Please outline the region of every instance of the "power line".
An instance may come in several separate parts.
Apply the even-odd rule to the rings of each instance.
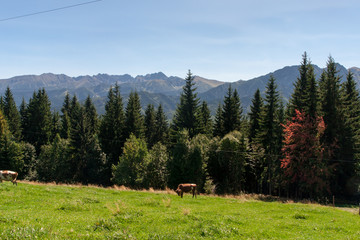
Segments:
[[[21,18],[37,15],[52,12],[66,9],[80,6],[90,4],[97,2],[104,1],[102,0],[92,0],[94,1],[90,1],[77,4],[71,5],[66,6],[52,9],[48,10],[41,11],[17,16],[1,19],[0,18],[0,22],[16,19]]]

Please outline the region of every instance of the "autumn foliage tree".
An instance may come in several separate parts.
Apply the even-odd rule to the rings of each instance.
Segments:
[[[295,115],[292,120],[287,122],[284,126],[284,145],[282,149],[284,157],[281,161],[281,167],[284,171],[286,178],[286,182],[290,188],[290,192],[296,196],[301,198],[304,197],[321,197],[329,193],[330,189],[329,182],[329,178],[331,174],[331,167],[327,162],[331,154],[331,149],[323,145],[320,140],[325,130],[324,120],[319,116],[315,121],[303,112],[295,110]]]

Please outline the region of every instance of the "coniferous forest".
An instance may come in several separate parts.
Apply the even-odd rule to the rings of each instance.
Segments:
[[[190,182],[197,184],[200,192],[223,194],[258,193],[301,199],[305,198],[323,202],[334,196],[349,199],[359,194],[360,178],[360,95],[351,72],[346,77],[346,81],[341,83],[334,59],[329,57],[326,68],[318,81],[310,60],[304,52],[292,95],[288,101],[284,101],[277,89],[276,80],[272,75],[268,80],[266,90],[262,94],[258,89],[254,94],[249,112],[244,113],[238,91],[229,87],[223,100],[218,106],[215,116],[211,116],[207,103],[198,98],[192,74],[188,72],[175,114],[172,119],[167,119],[161,104],[156,108],[152,105],[148,105],[143,115],[138,93],[134,90],[129,97],[125,106],[118,84],[109,89],[104,114],[99,117],[90,96],[81,104],[75,96],[66,95],[60,112],[51,111],[51,105],[45,89],[40,89],[27,101],[23,100],[20,106],[16,105],[9,87],[0,99],[0,169],[17,170],[20,179],[47,182],[92,184],[106,186],[116,184],[136,189],[151,188],[157,189],[176,188],[179,183]]]

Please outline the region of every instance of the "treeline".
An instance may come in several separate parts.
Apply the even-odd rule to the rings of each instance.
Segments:
[[[265,92],[255,91],[249,114],[244,114],[237,90],[229,87],[223,101],[219,106],[213,119],[206,102],[200,102],[194,85],[192,73],[188,72],[176,111],[170,125],[161,104],[156,108],[149,104],[144,114],[141,110],[139,94],[131,92],[125,108],[118,84],[109,89],[104,115],[98,115],[90,97],[81,105],[76,96],[65,96],[61,112],[51,112],[50,102],[44,88],[34,93],[27,103],[23,100],[18,111],[9,87],[0,99],[0,168],[18,171],[20,178],[48,182],[74,183],[108,185],[115,184],[135,188],[175,188],[179,183],[188,182],[197,183],[202,192],[215,192],[220,194],[259,193],[301,198],[322,199],[335,195],[344,197],[357,194],[359,185],[360,98],[352,73],[348,73],[345,82],[341,83],[334,59],[329,57],[326,68],[317,82],[309,57],[304,53],[291,97],[285,106],[273,76],[269,78]]]

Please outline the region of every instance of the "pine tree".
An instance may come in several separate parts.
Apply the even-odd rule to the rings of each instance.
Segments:
[[[250,123],[249,136],[249,142],[252,142],[255,138],[260,128],[260,115],[263,104],[263,101],[261,97],[260,91],[261,90],[257,89],[252,100],[252,105],[250,106],[249,119]]]
[[[203,101],[199,109],[199,133],[206,134],[204,135],[210,136],[212,135],[213,123],[212,124],[211,114],[207,104],[205,101]]]
[[[348,136],[345,136],[343,118],[341,110],[342,105],[340,95],[340,77],[334,60],[330,55],[326,69],[322,75],[319,84],[320,94],[320,111],[325,123],[326,127],[322,140],[322,142],[327,149],[334,149],[333,157],[329,159],[329,166],[333,160],[342,158],[343,154],[347,154],[344,151],[344,140]],[[333,193],[338,193],[345,189],[345,185],[348,178],[346,171],[345,163],[340,163],[336,169],[337,169],[331,184]]]
[[[106,170],[106,175],[109,183],[110,183],[111,173],[111,165],[117,165],[120,156],[122,152],[122,147],[124,146],[125,138],[125,118],[122,99],[120,92],[119,86],[116,84],[114,88],[110,87],[108,94],[108,99],[105,106],[105,113],[100,124],[100,130],[99,137],[101,145],[102,150],[106,153],[107,157]]]
[[[26,123],[24,123],[24,139],[28,142],[35,146],[38,154],[40,151],[40,147],[45,144],[49,143],[51,136],[51,131],[52,127],[51,124],[52,116],[50,108],[50,102],[47,94],[44,89],[40,89],[36,94],[34,91],[33,97],[29,101],[26,112]]]
[[[144,119],[142,114],[141,113],[141,107],[140,100],[139,96],[137,92],[131,92],[129,96],[128,102],[126,107],[125,116],[125,135],[127,139],[131,134],[133,134],[138,138],[143,138],[145,134],[144,123]]]
[[[295,114],[295,110],[302,111],[304,111],[306,98],[305,94],[306,94],[308,84],[308,80],[309,62],[306,52],[304,52],[301,64],[299,68],[299,76],[294,84],[294,89],[290,99],[289,102],[290,117],[293,117]]]
[[[84,108],[86,117],[89,122],[89,131],[94,135],[98,133],[99,124],[98,115],[95,107],[90,97],[91,96],[88,96],[85,101]]]
[[[63,105],[61,109],[62,114],[61,117],[61,121],[62,125],[61,132],[60,136],[65,139],[68,139],[70,136],[71,123],[69,113],[70,113],[71,105],[69,93],[67,92],[65,96]]]
[[[224,135],[223,112],[221,104],[219,104],[216,113],[214,123],[213,136],[216,137],[222,137]]]
[[[51,132],[51,137],[50,141],[53,141],[57,134],[60,134],[61,130],[61,125],[60,116],[58,112],[57,111],[53,111],[52,116],[51,127],[52,125]]]
[[[152,104],[149,104],[146,109],[145,114],[145,137],[149,148],[151,148],[156,142],[156,115],[154,107]]]
[[[358,166],[360,159],[360,96],[352,73],[349,71],[347,75],[346,82],[343,83],[341,87],[341,99],[342,105],[341,109],[344,123],[343,134],[345,136],[342,141],[343,141],[342,157],[347,163],[343,168],[343,176],[348,181],[359,171]]]
[[[102,173],[105,160],[105,155],[102,153],[96,137],[93,131],[93,126],[91,126],[92,119],[88,117],[85,111],[85,107],[80,106],[79,110],[73,115],[74,119],[71,132],[70,145],[71,160],[73,168],[73,177],[74,181],[83,183],[84,184],[92,183],[93,184],[102,184],[106,181],[105,177]]]
[[[188,131],[191,138],[195,136],[198,132],[197,126],[199,126],[198,110],[199,106],[199,100],[197,96],[194,80],[191,71],[189,70],[186,78],[185,79],[185,86],[183,87],[183,91],[180,96],[180,102],[177,107],[173,120],[172,130],[176,132],[184,129]]]
[[[226,134],[235,130],[239,131],[241,127],[242,109],[239,96],[236,89],[233,91],[230,83],[227,94],[225,97],[222,114],[223,124],[224,130],[224,134]]]
[[[9,87],[6,88],[5,95],[3,105],[3,113],[7,119],[10,131],[17,141],[21,140],[22,135],[21,124],[21,119],[20,114],[16,106],[15,99],[14,101],[13,95]]]
[[[260,124],[260,130],[257,137],[259,140],[263,148],[266,155],[265,161],[263,167],[263,171],[262,175],[267,184],[268,193],[272,195],[273,188],[276,183],[276,178],[275,173],[280,166],[278,159],[279,157],[279,148],[282,146],[279,146],[279,127],[280,123],[278,118],[279,100],[279,94],[277,91],[277,86],[275,82],[275,78],[271,75],[268,82],[266,89],[265,96],[265,102],[261,113]]]
[[[169,128],[166,116],[163,110],[162,105],[163,104],[160,104],[157,110],[155,120],[155,142],[160,142],[163,144],[167,144],[168,142],[169,132]]]

